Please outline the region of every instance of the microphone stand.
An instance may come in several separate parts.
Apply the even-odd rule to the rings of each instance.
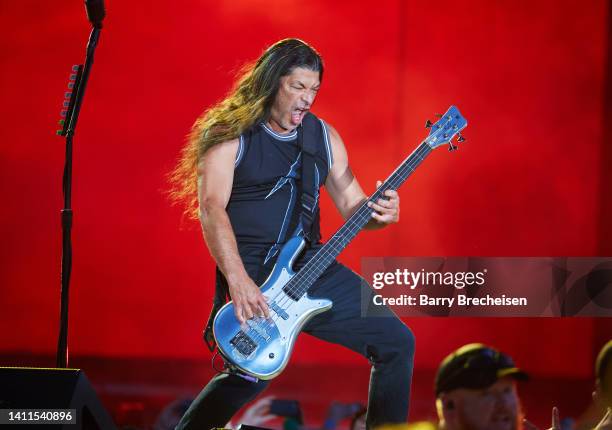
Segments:
[[[72,264],[72,255],[71,232],[73,217],[73,211],[71,207],[72,177],[72,160],[73,138],[90,71],[93,64],[94,54],[100,35],[101,25],[92,28],[87,47],[85,64],[73,66],[72,71],[77,73],[71,74],[68,86],[73,92],[66,92],[64,106],[68,109],[61,111],[66,120],[60,120],[60,124],[64,128],[56,133],[66,138],[66,151],[63,180],[64,207],[61,211],[62,237],[61,284],[60,320],[57,348],[56,367],[65,369],[68,364],[68,317],[69,287]]]

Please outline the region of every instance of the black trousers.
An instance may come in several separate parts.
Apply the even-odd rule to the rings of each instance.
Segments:
[[[367,427],[371,428],[386,423],[402,423],[407,421],[415,344],[414,334],[389,309],[376,307],[376,316],[362,316],[362,298],[371,296],[370,289],[362,278],[340,263],[335,263],[327,269],[310,290],[310,297],[324,297],[334,301],[332,309],[317,315],[306,324],[303,331],[322,340],[342,345],[366,357],[372,364],[368,402]],[[176,429],[208,430],[214,427],[223,427],[242,406],[253,399],[267,387],[269,381],[250,382],[237,376],[221,374],[214,377],[198,395],[180,421]]]

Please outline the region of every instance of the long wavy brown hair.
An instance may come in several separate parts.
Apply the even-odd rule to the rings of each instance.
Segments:
[[[319,78],[322,82],[324,68],[321,56],[309,45],[298,39],[284,39],[267,48],[257,61],[243,67],[231,91],[223,100],[205,111],[197,119],[192,127],[175,168],[168,176],[171,186],[169,196],[173,203],[184,205],[184,213],[188,218],[195,219],[199,218],[198,195],[198,163],[205,152],[215,145],[238,137],[251,127],[269,118],[270,110],[279,88],[280,78],[289,74],[295,67],[302,67],[319,72]]]

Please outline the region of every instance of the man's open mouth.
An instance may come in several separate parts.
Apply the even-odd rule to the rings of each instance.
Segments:
[[[303,117],[308,110],[309,109],[303,108],[297,108],[292,111],[291,116],[291,120],[294,126],[295,125],[299,125],[302,121]]]

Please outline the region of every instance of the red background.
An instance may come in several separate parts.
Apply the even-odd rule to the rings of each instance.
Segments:
[[[133,357],[209,357],[200,337],[212,296],[214,266],[196,224],[181,220],[181,209],[168,205],[165,175],[172,169],[187,132],[197,115],[227,93],[237,69],[281,37],[300,37],[315,46],[324,57],[327,72],[313,111],[335,126],[345,141],[353,170],[368,193],[425,137],[424,121],[455,103],[468,120],[467,141],[455,154],[438,148],[401,190],[401,222],[382,231],[362,233],[340,259],[358,271],[361,256],[582,256],[611,255],[610,140],[603,125],[610,122],[610,5],[605,1],[437,1],[341,2],[237,1],[127,2],[108,0],[108,12],[75,138],[73,206],[75,210],[73,275],[71,284],[70,345],[72,354]],[[61,185],[64,143],[54,132],[70,66],[82,61],[89,28],[81,1],[1,1],[0,6],[0,117],[0,158],[2,257],[0,263],[0,353],[54,354],[58,329]],[[595,352],[612,333],[610,319],[407,319],[417,338],[416,369],[434,369],[445,354],[468,341],[485,341],[511,353],[521,365],[537,375],[591,378]],[[303,335],[292,359],[294,363],[363,363],[363,358]],[[322,204],[324,233],[330,235],[342,221],[326,196]]]

